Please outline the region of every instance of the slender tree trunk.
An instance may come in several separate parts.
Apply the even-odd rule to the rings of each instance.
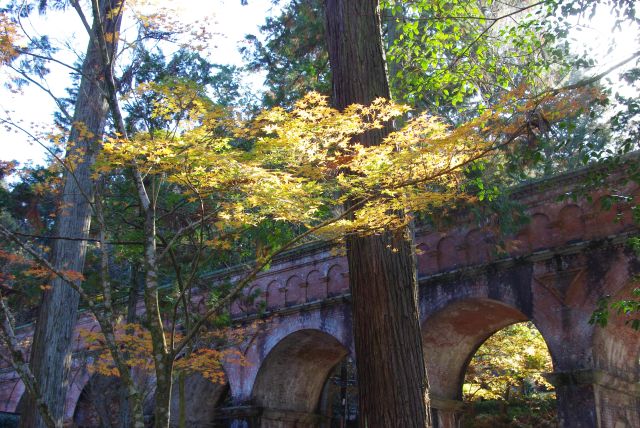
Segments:
[[[356,352],[359,389],[359,423],[361,427],[372,428],[408,427],[423,428],[430,425],[429,417],[426,372],[423,356],[417,299],[417,285],[414,253],[409,228],[365,237],[350,237],[346,240],[352,299],[354,337]],[[326,0],[327,34],[330,61],[333,77],[333,104],[340,109],[354,103],[367,104],[379,97],[390,98],[381,38],[380,18],[377,0]],[[368,133],[357,140],[364,145],[377,145],[388,130]]]
[[[146,272],[144,294],[147,325],[151,336],[156,381],[155,400],[155,416],[154,427],[159,428],[168,428],[170,421],[170,402],[172,389],[173,359],[173,353],[168,347],[161,315],[158,297],[158,283],[157,258],[155,200],[147,195],[141,176],[135,172],[136,184],[140,195],[141,203],[145,211],[145,223],[144,227],[145,239],[145,255],[144,259]],[[156,189],[152,182],[150,195],[156,195]]]
[[[91,206],[93,183],[91,176],[99,141],[104,131],[108,108],[105,98],[102,59],[92,36],[82,68],[83,72],[74,113],[74,120],[67,149],[67,159],[73,172],[65,175],[63,192],[57,218],[56,235],[64,237],[88,238],[92,212]],[[76,322],[79,294],[61,280],[57,278],[51,282],[51,287],[44,292],[39,310],[32,349],[31,366],[44,400],[48,405],[57,426],[62,426],[67,388],[66,376],[69,368],[72,337]],[[52,265],[61,270],[83,272],[87,241],[58,239],[54,242],[52,250]],[[105,32],[117,33],[120,25],[119,14],[109,14],[109,10],[121,8],[120,0],[108,0],[101,3],[102,16],[110,16],[114,18],[105,19],[103,25]],[[20,426],[24,428],[41,428],[46,426],[37,412],[27,412],[22,415]],[[33,397],[27,396],[26,409],[35,409]]]

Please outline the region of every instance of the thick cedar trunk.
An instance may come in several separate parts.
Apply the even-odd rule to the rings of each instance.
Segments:
[[[353,312],[353,322],[359,391],[359,423],[361,427],[373,428],[408,427],[424,428],[429,425],[426,371],[424,364],[417,301],[417,285],[414,253],[409,229],[363,237],[348,237],[347,245]],[[381,38],[380,20],[377,0],[326,0],[328,48],[333,78],[333,105],[340,109],[354,103],[367,104],[379,97],[390,98]],[[366,134],[358,140],[365,145],[377,145],[388,130]]]
[[[99,141],[104,131],[108,108],[105,98],[103,71],[101,56],[92,39],[89,43],[83,66],[83,73],[74,112],[74,123],[70,134],[67,158],[73,166],[73,174],[66,173],[56,227],[56,236],[79,238],[88,238],[92,212],[90,202],[93,192],[92,167],[94,163]],[[76,321],[79,295],[59,278],[51,281],[51,287],[43,293],[34,336],[31,360],[32,370],[39,385],[43,399],[47,404],[58,426],[62,426],[67,384],[66,377],[70,362],[70,346]],[[57,239],[52,248],[52,264],[60,270],[82,272],[86,253],[86,241]],[[26,411],[21,418],[20,427],[40,428],[45,426],[37,412]],[[120,20],[108,19],[105,24],[105,32],[115,32],[119,30]],[[102,12],[118,7],[120,2],[116,0],[102,1]],[[28,396],[24,409],[35,409],[33,398]]]

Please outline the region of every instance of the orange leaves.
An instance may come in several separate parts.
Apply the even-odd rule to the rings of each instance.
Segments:
[[[208,9],[206,2],[202,2],[197,8],[185,6],[182,2],[171,0],[133,0],[127,2],[128,6],[142,26],[150,31],[161,33],[171,33],[173,41],[194,51],[203,49],[209,45],[213,34],[209,29],[211,28],[212,9]]]
[[[200,373],[204,377],[214,383],[223,383],[225,375],[222,366],[223,361],[241,365],[247,364],[243,354],[234,345],[244,340],[247,329],[223,329],[203,334],[197,342],[204,344],[189,353],[178,356],[174,364],[174,370],[179,371]],[[126,365],[144,371],[151,372],[155,369],[151,333],[139,324],[119,324],[115,332],[115,343]],[[95,373],[107,376],[120,376],[111,354],[106,345],[105,338],[101,332],[83,329],[78,331],[85,344],[87,350],[94,355],[89,369]],[[176,334],[176,341],[182,340],[182,335]]]
[[[4,260],[6,262],[14,264],[15,263],[25,264],[29,264],[30,262],[29,260],[24,258],[21,254],[11,253],[8,252],[1,249],[0,250],[0,260]]]
[[[222,366],[222,361],[232,361],[240,365],[247,365],[246,360],[241,352],[236,349],[230,348],[226,348],[221,350],[205,348],[201,348],[194,351],[189,355],[176,361],[174,367],[176,371],[192,372],[201,374],[205,378],[214,383],[226,383],[225,376]]]
[[[22,275],[23,281],[25,277],[31,277],[37,279],[40,283],[39,288],[43,290],[51,289],[51,285],[48,282],[58,277],[56,273],[19,253],[10,252],[0,249],[0,263],[9,266],[13,265],[13,268]],[[84,277],[81,273],[71,270],[62,270],[58,271],[69,281],[84,281]],[[4,275],[0,279],[4,282],[13,282],[15,279],[15,275]]]
[[[66,278],[68,280],[72,282],[83,281],[85,280],[85,278],[81,272],[79,272],[71,270],[62,270],[61,272]]]
[[[14,22],[4,13],[0,13],[0,65],[7,64],[17,56],[17,53],[15,45],[17,40],[17,28]]]
[[[25,270],[25,274],[38,278],[43,279],[51,280],[58,277],[58,275],[47,268],[35,263],[30,263],[30,267]],[[79,272],[71,270],[60,270],[59,273],[63,275],[65,279],[71,282],[84,281],[84,276]]]
[[[148,372],[153,369],[152,350],[151,337],[148,331],[137,324],[121,324],[116,328],[115,341],[116,345],[130,367],[136,367]],[[91,365],[90,369],[95,372],[107,376],[119,376],[111,355],[105,344],[105,340],[104,335],[100,332],[81,329],[79,333],[86,345],[88,351],[96,354]]]

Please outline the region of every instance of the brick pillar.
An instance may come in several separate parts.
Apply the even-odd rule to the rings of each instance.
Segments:
[[[458,400],[444,399],[432,396],[431,397],[431,408],[433,424],[433,428],[459,428],[460,426],[464,406],[463,402]]]
[[[640,426],[640,384],[622,378],[602,370],[578,370],[567,372],[557,372],[548,374],[547,378],[556,388],[558,407],[559,426],[563,428],[630,428]]]

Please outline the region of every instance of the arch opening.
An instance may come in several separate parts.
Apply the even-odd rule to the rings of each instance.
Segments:
[[[217,383],[205,378],[197,372],[176,376],[172,390],[171,402],[170,406],[171,416],[170,427],[185,426],[195,428],[202,428],[214,426],[226,422],[226,416],[221,409],[229,405],[231,394],[230,387],[225,375],[224,381]]]
[[[255,405],[264,409],[263,416],[263,426],[268,426],[269,412],[279,412],[282,418],[303,418],[309,415],[317,415],[319,411],[320,399],[323,388],[331,370],[348,354],[347,349],[334,337],[321,331],[308,329],[296,331],[283,338],[268,354],[260,367],[252,390],[252,400]]]
[[[355,361],[349,356],[345,356],[333,369],[330,373],[326,381],[322,392],[319,413],[326,417],[326,428],[356,428],[358,425],[358,396],[357,375]]]
[[[73,413],[73,426],[80,428],[109,427],[117,427],[127,423],[128,413],[123,410],[127,404],[124,400],[127,394],[123,389],[123,385],[121,381],[118,377],[106,376],[99,374],[94,374],[89,379],[82,389]],[[145,416],[151,416],[153,410],[151,400],[151,385],[148,384],[149,388],[142,388],[145,399],[145,406],[144,410]]]
[[[462,385],[466,368],[471,358],[480,345],[497,331],[511,324],[528,320],[527,316],[513,307],[492,299],[465,299],[451,304],[426,318],[422,327],[423,346],[431,394],[439,399],[462,401]]]
[[[452,426],[459,426],[462,415],[467,407],[463,401],[463,389],[465,373],[473,356],[483,343],[495,333],[513,324],[529,321],[528,317],[514,306],[497,300],[486,298],[469,298],[456,301],[427,316],[422,327],[423,344],[430,390],[432,416],[435,425],[443,427]]]
[[[520,322],[501,329],[493,334],[475,351],[466,368],[462,392],[466,410],[462,418],[462,426],[476,426],[480,423],[488,423],[499,426],[514,424],[518,426],[557,426],[557,407],[555,390],[544,374],[554,371],[549,350],[541,334],[531,322]]]

